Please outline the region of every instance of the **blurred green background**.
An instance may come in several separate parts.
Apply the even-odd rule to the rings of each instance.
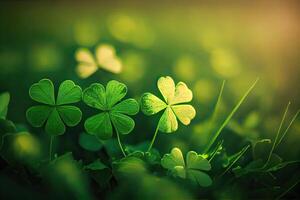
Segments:
[[[260,78],[259,83],[234,118],[234,122],[221,134],[229,151],[234,152],[242,147],[241,138],[273,138],[279,125],[280,119],[287,102],[292,101],[289,117],[300,108],[299,76],[300,72],[300,25],[300,4],[296,1],[173,1],[153,1],[147,3],[140,1],[117,1],[113,2],[101,1],[5,1],[0,3],[0,93],[7,91],[11,93],[11,103],[9,108],[8,119],[27,127],[31,132],[40,137],[44,130],[30,128],[26,122],[25,113],[27,108],[33,104],[28,95],[28,88],[34,83],[43,78],[51,78],[57,87],[63,80],[70,79],[84,88],[95,82],[105,84],[113,78],[128,84],[128,95],[138,99],[145,92],[159,93],[156,87],[158,77],[168,75],[173,77],[176,82],[183,81],[194,91],[193,104],[197,111],[197,116],[189,127],[180,126],[179,130],[173,135],[161,134],[155,146],[164,153],[169,151],[173,146],[178,146],[185,151],[192,150],[201,151],[208,140],[209,134],[204,132],[205,122],[212,113],[222,81],[226,80],[224,96],[218,118],[222,120],[256,78]],[[78,48],[86,47],[93,51],[100,44],[110,44],[115,48],[116,54],[121,60],[124,70],[119,74],[113,74],[100,69],[87,79],[80,79],[75,71],[77,64],[75,53]],[[135,119],[137,128],[128,136],[122,139],[127,144],[137,144],[145,139],[150,140],[159,117],[145,117],[141,112]],[[300,122],[298,118],[280,147],[280,154],[287,159],[296,159],[300,157],[299,138]],[[83,132],[83,120],[77,128],[68,128],[66,133],[59,142],[61,147],[56,152],[72,151],[76,158],[83,158],[77,143],[79,133]],[[245,120],[252,120],[254,124],[248,129],[238,130]],[[91,115],[92,110],[81,104],[84,119]]]

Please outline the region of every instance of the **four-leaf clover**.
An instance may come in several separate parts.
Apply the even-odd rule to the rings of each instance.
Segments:
[[[186,156],[186,163],[184,160],[181,150],[178,148],[173,148],[170,154],[165,154],[163,158],[161,160],[161,165],[165,168],[171,171],[172,174],[181,178],[185,179],[187,178],[201,186],[206,187],[211,185],[212,181],[210,177],[205,173],[202,171],[207,171],[211,170],[211,166],[209,162],[204,158],[200,155],[193,151],[189,151]]]
[[[87,133],[94,135],[100,139],[108,139],[112,137],[113,131],[113,126],[115,129],[117,134],[126,134],[130,133],[133,129],[135,125],[134,120],[127,115],[133,115],[137,114],[139,110],[139,106],[136,100],[132,99],[132,98],[121,101],[127,93],[127,89],[126,85],[117,81],[113,80],[107,83],[106,89],[102,84],[96,83],[89,86],[83,93],[83,101],[90,107],[98,109],[102,112],[87,119],[84,125]]]
[[[183,104],[191,101],[193,97],[192,91],[188,88],[186,84],[182,82],[180,82],[176,85],[171,77],[167,76],[168,77],[162,77],[158,79],[157,85],[160,91],[163,96],[165,101],[163,101],[156,96],[150,93],[146,93],[142,96],[141,101],[141,109],[145,115],[152,115],[157,113],[163,110],[165,110],[159,121],[159,129],[161,132],[170,133],[175,131],[178,129],[178,125],[177,118],[182,124],[186,125],[190,124],[191,120],[195,117],[196,113],[195,109],[191,105]]]
[[[45,130],[48,134],[53,135],[62,135],[65,131],[65,125],[72,127],[77,125],[81,121],[82,113],[80,109],[74,106],[69,105],[67,104],[75,103],[80,101],[82,97],[82,91],[80,87],[74,84],[74,82],[70,80],[65,81],[60,85],[57,97],[55,100],[54,86],[50,79],[43,79],[38,82],[32,85],[29,91],[29,94],[32,99],[37,102],[42,103],[42,105],[34,106],[28,109],[26,113],[26,116],[30,124],[34,127],[42,127],[45,123]]]

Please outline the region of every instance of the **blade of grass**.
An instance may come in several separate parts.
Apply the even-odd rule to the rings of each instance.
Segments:
[[[299,183],[300,183],[300,180],[297,181],[288,188],[286,189],[288,190],[286,190],[276,198],[276,200],[281,199],[283,197],[291,190]]]
[[[217,112],[219,109],[221,99],[225,85],[225,82],[227,81],[223,80],[222,84],[217,100],[216,105],[215,105],[213,113],[209,123],[208,133],[209,132],[212,130],[212,126],[215,121],[217,113]],[[208,145],[204,151],[205,154],[207,154],[209,150],[208,147]]]
[[[297,111],[297,112],[293,117],[288,126],[278,141],[275,145],[275,148],[280,144],[290,128],[298,116],[300,112],[300,110]]]
[[[210,158],[209,157],[209,161],[210,163],[218,152],[220,148],[221,147],[222,147],[224,140],[221,140],[217,145],[216,149],[214,150],[216,151],[213,151]]]
[[[217,177],[219,178],[228,172],[232,167],[245,153],[248,149],[249,149],[250,145],[248,145],[242,149],[238,155],[226,169],[222,174]]]
[[[225,84],[225,82],[227,81],[223,80],[222,84],[218,97],[213,113],[210,121],[209,128],[209,132],[212,130],[212,126],[215,121],[217,113],[217,112],[219,109],[220,103],[224,88]]]
[[[280,133],[284,122],[291,103],[289,102],[285,110],[281,121],[275,137],[275,139],[272,146],[268,156],[268,158],[266,162],[262,168],[265,168],[268,164],[271,158],[271,156],[275,148],[275,146],[276,144]]]
[[[218,137],[222,131],[226,126],[229,122],[233,116],[239,108],[249,94],[255,86],[259,79],[257,78],[255,81],[242,97],[237,104],[233,109],[231,112],[224,121],[218,130],[215,134],[214,136],[208,145],[205,150],[205,153],[207,153]]]

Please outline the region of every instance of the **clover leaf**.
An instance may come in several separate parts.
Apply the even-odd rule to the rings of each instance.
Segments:
[[[8,109],[8,105],[10,100],[10,94],[6,92],[7,93],[4,93],[0,94],[0,118],[2,119],[6,119]]]
[[[127,115],[133,115],[137,114],[139,110],[139,106],[136,100],[131,98],[121,101],[127,93],[127,89],[126,85],[117,81],[113,80],[107,83],[106,89],[102,84],[97,83],[91,84],[88,88],[84,90],[83,95],[83,101],[89,106],[97,109],[102,112],[91,117],[86,120],[84,125],[87,133],[94,135],[98,138],[103,140],[111,138],[113,134],[113,127],[117,134],[129,134],[133,129],[135,125],[134,120]]]
[[[82,113],[80,109],[74,106],[69,105],[67,104],[75,103],[80,101],[82,97],[82,89],[71,80],[67,80],[62,83],[61,84],[58,91],[57,97],[55,100],[54,86],[51,80],[47,79],[42,79],[37,83],[33,84],[30,89],[29,92],[30,97],[35,101],[41,103],[41,105],[34,106],[28,109],[26,113],[26,117],[30,124],[34,127],[42,127],[45,123],[45,130],[47,134],[54,135],[62,135],[65,131],[65,125],[72,127],[77,125],[81,121]]]
[[[103,143],[94,136],[89,134],[83,133],[81,133],[79,137],[79,143],[82,148],[89,151],[98,151],[103,147]]]
[[[152,115],[164,110],[164,112],[160,119],[158,127],[161,132],[170,133],[175,132],[178,128],[178,124],[177,119],[185,125],[189,125],[191,121],[195,116],[196,112],[193,106],[185,104],[191,101],[193,97],[192,91],[188,88],[186,84],[180,81],[176,86],[172,78],[168,76],[165,77],[162,77],[158,79],[157,85],[164,99],[164,101],[159,98],[151,93],[146,93],[142,96],[141,101],[141,109],[145,115]]]
[[[165,154],[161,160],[161,165],[165,168],[169,170],[174,176],[177,176],[183,179],[188,179],[195,183],[199,184],[201,186],[206,187],[211,185],[212,181],[210,177],[205,173],[202,171],[207,171],[211,170],[211,166],[208,160],[207,160],[202,156],[193,151],[189,151],[186,156],[186,163],[184,160],[181,150],[178,148],[173,148],[170,154]]]
[[[122,63],[120,59],[116,54],[116,51],[114,47],[108,44],[101,44],[96,47],[95,54],[93,54],[90,50],[85,48],[81,48],[76,51],[76,53],[75,57],[78,63],[76,70],[77,73],[80,78],[87,78],[93,74],[99,69],[103,69],[109,72],[117,74],[121,72],[123,67],[122,68]]]

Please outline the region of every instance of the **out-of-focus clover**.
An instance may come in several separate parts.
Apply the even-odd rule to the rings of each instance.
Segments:
[[[80,78],[87,78],[96,72],[100,68],[110,72],[118,74],[122,71],[122,65],[121,61],[116,55],[116,53],[114,47],[110,45],[106,44],[101,44],[96,48],[95,55],[88,49],[86,48],[81,48],[76,51],[75,56],[76,59],[78,63],[76,70],[77,73]]]
[[[108,139],[112,137],[113,131],[113,126],[115,129],[117,134],[129,134],[133,129],[135,125],[134,120],[127,115],[136,115],[139,110],[139,106],[136,100],[131,98],[121,101],[127,93],[127,89],[126,85],[117,81],[113,80],[107,83],[106,89],[102,84],[95,83],[89,86],[83,93],[83,101],[90,107],[98,109],[102,112],[89,118],[85,121],[85,128],[88,133],[94,135],[100,139]]]
[[[54,90],[54,86],[51,80],[47,79],[43,79],[38,82],[32,85],[29,91],[29,94],[32,99],[37,102],[42,103],[42,105],[34,106],[28,109],[26,113],[26,117],[30,124],[34,127],[41,127],[45,124],[45,132],[53,136],[58,135],[62,135],[66,129],[65,125],[72,127],[77,125],[81,121],[82,113],[80,109],[74,106],[69,105],[67,104],[75,103],[80,101],[82,97],[82,91],[80,87],[70,80],[65,81],[60,85],[58,93],[57,98],[55,98]]]
[[[2,119],[6,119],[8,109],[8,105],[10,100],[10,94],[7,92],[0,94],[0,118]]]
[[[202,171],[207,171],[211,170],[211,166],[208,160],[207,160],[201,155],[200,155],[193,151],[189,151],[186,156],[186,163],[184,160],[182,153],[180,149],[176,147],[172,149],[170,154],[165,154],[161,160],[161,165],[165,168],[169,170],[173,175],[177,177],[177,176],[183,179],[189,179],[193,182],[198,184],[201,186],[206,187],[211,185],[212,181],[210,177],[205,173]]]
[[[189,125],[191,121],[195,116],[196,112],[193,106],[185,104],[191,101],[193,97],[192,91],[188,88],[186,84],[180,81],[176,86],[172,78],[168,76],[162,77],[158,79],[157,85],[165,101],[162,100],[153,94],[151,93],[146,93],[142,96],[141,101],[141,109],[145,115],[152,115],[157,113],[163,110],[165,110],[159,121],[159,129],[161,132],[170,133],[175,132],[178,128],[178,124],[177,119],[185,125]]]

